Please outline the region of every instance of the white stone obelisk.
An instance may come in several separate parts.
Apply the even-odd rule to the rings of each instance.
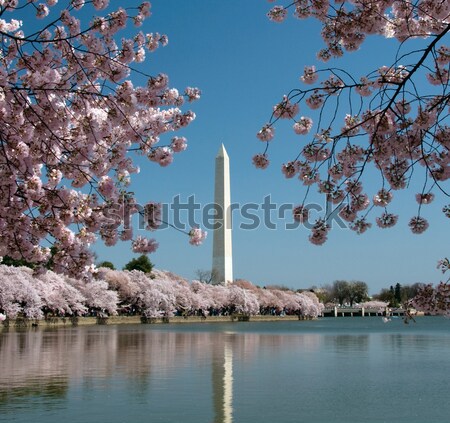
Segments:
[[[226,284],[233,281],[232,254],[232,219],[231,214],[230,179],[229,158],[227,153],[223,144],[222,144],[216,157],[215,162],[215,200],[216,214],[214,223],[215,227],[213,234],[213,250],[212,281],[216,284]]]

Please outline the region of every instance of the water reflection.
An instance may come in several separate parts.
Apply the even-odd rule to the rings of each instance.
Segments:
[[[218,333],[187,333],[144,330],[140,327],[126,329],[115,327],[106,328],[90,327],[47,331],[43,330],[22,332],[12,331],[0,335],[0,409],[12,412],[26,406],[27,399],[30,405],[37,400],[47,409],[58,407],[60,400],[67,399],[69,387],[74,385],[81,386],[82,397],[85,398],[102,386],[113,386],[116,380],[124,381],[129,396],[146,401],[149,392],[155,384],[159,388],[176,377],[176,373],[185,368],[189,368],[192,363],[210,363],[213,375],[214,409],[216,416],[215,421],[232,422],[233,374],[233,337],[222,338]],[[257,335],[246,335],[244,341],[236,343],[247,351]]]
[[[201,395],[210,397],[211,409],[215,423],[231,423],[233,419],[233,361],[236,357],[243,364],[261,351],[278,351],[283,348],[305,351],[318,348],[317,335],[310,334],[299,337],[282,336],[273,334],[172,331],[140,326],[120,327],[95,326],[89,327],[55,329],[51,330],[5,331],[0,334],[0,411],[13,412],[21,408],[31,407],[37,400],[45,409],[61,407],[61,402],[70,401],[70,391],[76,390],[84,401],[100,389],[112,396],[117,388],[123,389],[128,397],[154,408],[159,407],[150,400],[163,390],[183,389],[183,377],[198,384],[209,372],[212,383]],[[182,376],[189,369],[192,375]]]
[[[435,422],[442,421],[436,413],[450,413],[450,407],[438,407],[445,392],[446,380],[444,376],[450,372],[450,359],[442,360],[450,346],[450,336],[432,336],[428,333],[395,330],[369,333],[333,332],[325,328],[323,333],[303,330],[304,323],[291,332],[290,325],[268,326],[266,330],[260,330],[265,326],[226,325],[208,326],[199,326],[99,326],[46,330],[12,331],[0,333],[0,422],[22,423],[33,421],[59,422],[70,418],[71,423],[85,423],[94,421],[123,422],[170,422],[174,421],[228,423],[243,421],[271,422],[278,419],[279,404],[283,404],[283,423],[297,422],[300,414],[304,421],[332,421],[340,413],[347,418],[349,411],[345,404],[350,401],[358,419],[364,412],[376,417],[378,410],[384,410],[394,395],[400,395],[403,402],[389,413],[407,413],[419,404],[414,399],[415,380],[425,370],[436,388],[434,395],[420,399],[434,414]],[[436,372],[437,361],[443,368]],[[345,423],[361,420],[348,418]],[[368,389],[359,389],[362,383]],[[319,411],[323,418],[315,417]]]
[[[232,423],[233,419],[233,344],[236,340],[235,336],[231,334],[226,334],[223,341],[214,348],[214,355],[212,363],[212,383],[213,393],[214,415],[214,423]]]
[[[324,338],[325,342],[325,346],[334,350],[338,353],[345,354],[349,354],[353,351],[367,351],[369,347],[369,335],[360,335],[343,334],[339,335],[329,335]]]

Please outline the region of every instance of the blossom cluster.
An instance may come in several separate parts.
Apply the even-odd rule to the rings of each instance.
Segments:
[[[169,145],[159,145],[161,136],[187,127],[196,117],[192,111],[182,111],[183,102],[197,100],[201,94],[197,88],[188,87],[182,92],[170,87],[167,74],[147,75],[146,85],[137,87],[131,81],[132,69],[145,59],[145,54],[167,44],[167,37],[158,33],[137,32],[132,38],[120,38],[129,21],[139,27],[150,15],[150,5],[147,1],[136,7],[119,7],[114,10],[108,0],[48,2],[37,5],[34,1],[20,6],[17,1],[1,2],[2,59],[0,63],[0,118],[2,123],[0,133],[0,254],[35,263],[45,263],[49,259],[50,250],[41,246],[50,240],[53,245],[55,270],[70,275],[79,275],[80,269],[88,268],[93,259],[88,247],[99,237],[108,245],[113,245],[119,240],[133,240],[133,231],[129,228],[121,230],[120,216],[125,215],[117,207],[136,212],[134,194],[127,190],[132,176],[140,171],[133,161],[132,151],[162,166],[170,165],[175,154],[184,151],[187,145],[185,137],[173,137]],[[93,14],[107,8],[104,16],[95,16],[90,23],[79,20],[79,10],[91,6]],[[35,10],[37,17],[43,19],[40,28],[33,20],[32,13],[23,13],[24,21],[7,18],[19,9]],[[132,247],[137,251],[154,251],[155,241],[136,238]]]
[[[445,281],[441,281],[435,288],[430,284],[424,286],[412,300],[410,300],[410,305],[426,313],[433,315],[444,315],[450,318],[450,277]],[[438,261],[437,268],[441,270],[443,274],[450,270],[450,262],[448,258]]]
[[[290,9],[298,19],[313,18],[320,21],[325,48],[318,52],[318,59],[325,61],[343,56],[345,52],[357,50],[368,36],[375,34],[388,38],[392,37],[402,44],[402,54],[395,58],[390,66],[383,65],[366,75],[359,76],[344,68],[317,69],[314,65],[304,67],[300,80],[303,86],[292,90],[273,107],[271,117],[257,133],[257,138],[266,144],[264,153],[253,156],[254,166],[264,169],[270,164],[269,148],[274,148],[275,127],[283,120],[291,121],[294,133],[299,136],[296,158],[285,162],[280,169],[287,178],[296,178],[306,187],[303,203],[295,209],[294,218],[298,219],[313,185],[327,202],[336,205],[340,217],[349,223],[349,227],[360,235],[372,225],[367,219],[370,210],[384,209],[375,219],[377,227],[392,228],[400,219],[388,209],[395,192],[415,186],[416,179],[420,188],[414,194],[418,204],[416,213],[409,219],[408,226],[415,235],[425,231],[429,225],[423,214],[437,193],[450,194],[445,184],[450,178],[450,131],[448,108],[448,90],[450,70],[450,48],[444,44],[450,33],[448,19],[450,8],[448,2],[396,0],[380,1],[363,0],[356,2],[349,0],[334,2],[330,0],[297,0],[283,6],[275,5],[268,14],[269,19],[279,23],[286,19]],[[312,243],[320,245],[326,240],[327,229],[322,223],[337,209],[330,207],[309,236]],[[370,166],[378,173],[380,184],[377,192],[366,192],[365,183]],[[450,205],[443,208],[444,215],[449,217]]]

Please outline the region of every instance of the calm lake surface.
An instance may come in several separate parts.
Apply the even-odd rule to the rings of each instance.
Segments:
[[[212,324],[95,326],[19,331],[12,330],[0,332],[0,422],[91,423],[141,422],[226,423],[300,423],[358,423],[363,422],[448,423],[450,419],[449,381],[450,371],[450,320],[436,317],[423,317],[407,325],[399,318],[385,324],[379,317],[326,318],[315,321]]]

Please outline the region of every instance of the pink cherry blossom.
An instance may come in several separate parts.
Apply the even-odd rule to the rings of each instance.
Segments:
[[[296,134],[301,135],[305,135],[309,133],[312,127],[313,123],[312,119],[308,117],[304,117],[302,116],[293,126],[293,128]]]
[[[207,234],[207,232],[202,230],[199,228],[192,228],[189,233],[189,237],[190,237],[189,243],[196,246],[200,245],[206,238]]]
[[[376,206],[380,206],[384,207],[391,202],[393,197],[392,193],[384,189],[382,189],[374,196],[373,200],[373,204]]]
[[[160,166],[165,167],[169,165],[173,162],[173,156],[171,150],[167,147],[156,147],[148,156],[151,161],[157,162]]]
[[[366,210],[370,203],[368,196],[365,194],[359,194],[355,196],[351,196],[351,198],[350,205],[353,210],[358,211]]]
[[[303,157],[296,170],[302,183],[318,189],[306,191],[304,201],[314,190],[325,196],[324,200],[343,205],[340,210],[341,217],[350,222],[358,234],[370,228],[369,215],[371,211],[369,196],[373,198],[373,206],[386,207],[393,198],[392,191],[406,189],[417,183],[422,193],[416,195],[419,215],[422,205],[431,203],[438,194],[450,196],[446,183],[450,178],[450,126],[448,122],[447,90],[450,79],[450,48],[444,44],[449,32],[448,21],[448,8],[445,3],[426,0],[411,2],[396,0],[375,2],[366,0],[357,1],[339,0],[334,7],[329,0],[301,1],[283,2],[269,13],[269,19],[280,22],[286,19],[289,8],[298,19],[317,19],[324,45],[316,54],[321,61],[337,60],[327,69],[319,69],[313,64],[305,67],[299,80],[311,86],[293,87],[274,108],[266,127],[272,130],[270,139],[274,138],[274,126],[282,125],[281,118],[293,119],[300,108],[305,105],[317,113],[317,135],[299,152]],[[391,39],[401,44],[401,54],[394,56],[390,62],[381,64],[370,72],[360,75],[349,61],[338,63],[339,58],[359,49],[368,37],[373,35]],[[390,227],[398,221],[397,216],[386,211],[381,217],[374,218],[380,228]],[[422,233],[429,224],[422,217],[412,218],[409,225],[414,233]],[[303,135],[311,131],[298,120],[293,126],[295,132]],[[326,236],[316,230],[310,238],[313,243],[320,244]],[[283,165],[282,170],[286,177],[296,174],[290,166]],[[358,181],[359,189],[343,190],[351,181]],[[288,164],[298,160],[298,153],[294,152],[293,157],[283,160]],[[321,216],[325,222],[333,210],[328,208]],[[373,189],[374,173],[378,176],[380,186]],[[450,217],[450,210],[448,206],[442,208],[446,217]],[[362,210],[368,210],[364,218],[356,215]],[[265,154],[277,146],[267,144]],[[368,180],[370,191],[362,188]],[[322,78],[326,70],[329,75]]]
[[[234,307],[236,312],[240,314],[249,315],[255,315],[259,313],[259,304],[256,295],[252,292],[248,290],[239,287],[233,284],[229,290],[229,301]]]
[[[449,308],[450,300],[450,277],[446,281],[441,281],[435,288],[430,284],[426,285],[420,289],[418,293],[414,298],[410,300],[408,305],[413,307],[420,311],[431,314],[439,314],[449,316],[450,314],[450,306]],[[450,261],[446,258],[438,262],[438,267],[444,275],[450,268]]]
[[[427,193],[425,194],[416,194],[416,201],[420,204],[429,204],[433,201],[434,197],[435,197],[433,193]]]
[[[300,80],[307,84],[311,84],[315,83],[318,79],[318,75],[315,66],[305,66],[303,75],[300,78]]]
[[[282,165],[282,173],[284,174],[286,178],[291,178],[295,176],[296,175],[298,171],[297,162],[289,162],[287,163]]]
[[[389,228],[393,226],[397,223],[398,219],[398,215],[395,215],[390,213],[384,212],[381,216],[376,218],[376,222],[379,227],[384,228]]]
[[[450,218],[450,205],[446,205],[448,206],[444,206],[442,210],[446,217],[449,218]]]
[[[254,156],[252,160],[255,167],[260,169],[264,169],[268,167],[269,163],[269,161],[266,154],[258,154]]]
[[[354,221],[356,218],[356,211],[351,208],[350,205],[345,205],[347,206],[342,207],[339,212],[339,216],[343,218],[345,221],[350,222]]]
[[[155,32],[133,34],[125,27],[134,19],[139,25],[150,16],[150,5],[147,1],[139,5],[108,9],[109,0],[75,0],[59,7],[57,0],[38,3],[28,1],[19,6],[17,2],[8,2],[8,11],[20,11],[21,21],[2,15],[0,26],[5,46],[0,67],[0,111],[2,122],[2,139],[0,179],[0,192],[7,193],[8,201],[0,201],[0,255],[6,254],[42,265],[49,260],[46,244],[50,239],[56,252],[53,261],[55,271],[91,279],[92,252],[87,248],[99,236],[108,245],[114,245],[119,239],[130,240],[133,232],[121,218],[136,202],[133,193],[128,190],[132,175],[140,171],[134,160],[143,156],[164,167],[172,163],[174,154],[186,149],[185,137],[174,137],[170,145],[154,146],[163,138],[188,126],[195,118],[195,112],[181,110],[185,97],[189,102],[200,98],[200,90],[189,86],[183,91],[170,86],[168,76],[163,74],[149,75],[145,78],[138,66],[149,53],[169,43],[166,35]],[[138,237],[132,244],[136,251],[153,252],[157,245],[155,241]],[[131,81],[135,68],[140,72],[142,86],[135,87]],[[91,22],[81,16],[96,15]],[[34,17],[44,18],[41,26]],[[107,9],[102,17],[97,11]],[[24,95],[17,96],[18,89]]]
[[[267,14],[270,20],[274,21],[279,23],[285,20],[287,14],[287,10],[283,8],[285,7],[279,6],[275,6]]]
[[[187,141],[185,137],[173,137],[171,143],[171,147],[172,151],[177,153],[186,150],[187,146]]]
[[[137,253],[146,254],[155,252],[158,246],[158,244],[154,239],[150,239],[142,237],[143,236],[138,236],[132,243],[132,249],[134,253]]]
[[[37,18],[41,18],[41,19],[45,17],[49,14],[49,10],[48,6],[42,3],[37,6],[36,13]]]
[[[310,109],[315,110],[315,109],[319,109],[322,105],[325,97],[316,90],[311,96],[306,99],[306,103]]]
[[[287,96],[283,96],[283,100],[279,103],[274,106],[273,109],[273,115],[278,118],[283,119],[289,119],[294,117],[298,114],[299,110],[299,107],[297,103],[293,103],[289,100]]]
[[[87,282],[74,279],[68,279],[67,281],[83,295],[86,307],[95,309],[101,312],[107,313],[111,315],[117,315],[117,306],[119,299],[117,292],[109,290],[107,282],[100,280],[94,280]]]
[[[367,222],[365,218],[360,218],[355,220],[351,223],[350,228],[356,232],[357,234],[361,234],[363,233],[372,226],[372,224],[368,222]]]
[[[327,180],[325,181],[321,181],[318,187],[318,189],[320,193],[324,193],[331,194],[334,190],[335,186],[333,182]]]
[[[448,258],[440,260],[439,260],[437,264],[437,268],[441,270],[442,273],[445,273],[450,270],[450,262]]]
[[[330,227],[324,220],[320,219],[318,219],[313,226],[309,239],[313,244],[318,245],[322,245],[327,239],[327,235],[330,229]]]
[[[267,124],[263,126],[263,127],[257,134],[257,138],[265,142],[272,140],[274,136],[274,129],[271,125]]]
[[[294,220],[295,220],[301,223],[304,223],[308,221],[309,213],[308,208],[302,205],[300,205],[293,208],[293,214]]]
[[[429,225],[426,219],[423,218],[419,216],[411,218],[411,219],[409,223],[409,226],[411,230],[414,234],[420,234],[424,232],[428,227]]]
[[[201,93],[201,91],[197,88],[187,87],[185,90],[185,94],[188,98],[189,103],[190,102],[200,99]]]
[[[343,190],[339,189],[334,189],[334,190],[330,192],[328,197],[332,204],[341,204],[345,198],[346,196],[345,192]]]

